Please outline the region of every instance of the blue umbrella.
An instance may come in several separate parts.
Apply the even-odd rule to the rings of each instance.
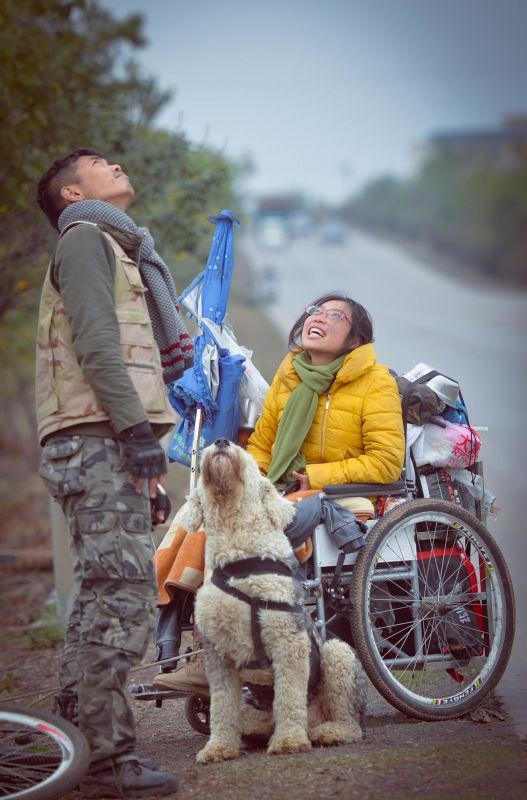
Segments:
[[[180,425],[172,436],[168,450],[169,459],[190,466],[195,472],[195,462],[198,450],[221,436],[236,441],[239,423],[239,389],[244,370],[245,356],[238,351],[232,354],[225,344],[236,340],[225,329],[225,319],[234,263],[233,248],[233,226],[241,223],[229,210],[224,210],[208,219],[216,226],[205,270],[199,274],[178,299],[201,329],[194,340],[195,354],[193,366],[185,371],[182,377],[167,387],[170,402],[181,417]]]

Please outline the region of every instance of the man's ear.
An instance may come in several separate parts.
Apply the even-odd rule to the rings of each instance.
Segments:
[[[78,185],[79,184],[72,184],[67,186],[63,186],[60,190],[60,194],[63,200],[69,204],[80,200],[85,199],[83,194]]]

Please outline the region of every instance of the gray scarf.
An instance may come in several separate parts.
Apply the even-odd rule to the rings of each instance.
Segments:
[[[143,281],[147,288],[146,300],[155,338],[160,351],[163,374],[165,384],[169,384],[181,376],[184,370],[193,364],[193,344],[183,322],[179,309],[177,294],[173,279],[167,266],[155,250],[154,241],[147,227],[138,227],[129,215],[112,204],[100,200],[88,199],[78,201],[66,207],[59,217],[58,225],[61,233],[70,223],[82,221],[108,223],[119,229],[137,234],[142,238],[139,253],[139,268]]]

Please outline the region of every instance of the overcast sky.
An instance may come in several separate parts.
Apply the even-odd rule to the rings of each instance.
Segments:
[[[300,189],[317,198],[338,202],[380,173],[408,174],[415,164],[420,145],[429,134],[442,130],[498,126],[505,114],[527,112],[527,0],[262,0],[102,0],[117,18],[142,12],[149,45],[136,54],[146,73],[156,76],[161,87],[174,89],[174,98],[158,118],[159,126],[182,131],[195,143],[204,141],[234,158],[250,154],[257,170],[245,186],[248,195]]]

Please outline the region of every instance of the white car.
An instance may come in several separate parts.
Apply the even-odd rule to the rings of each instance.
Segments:
[[[287,229],[284,223],[281,219],[273,217],[269,217],[262,220],[256,225],[255,232],[256,241],[259,246],[266,249],[281,249],[289,243],[289,237]]]

